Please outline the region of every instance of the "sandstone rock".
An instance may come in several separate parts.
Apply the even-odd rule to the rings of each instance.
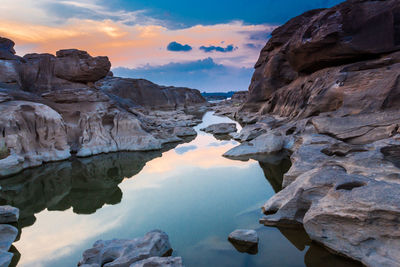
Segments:
[[[267,128],[266,125],[259,123],[255,123],[257,124],[248,125],[242,128],[243,129],[239,132],[241,133],[232,133],[230,134],[234,139],[239,141],[241,142],[250,141],[259,136],[267,132]]]
[[[132,264],[130,267],[183,267],[182,258],[180,257],[150,257],[152,258],[145,259],[138,262]]]
[[[335,117],[331,118],[327,117],[319,117],[313,118],[312,122],[319,133],[326,134],[351,143],[362,144],[368,143],[382,139],[385,139],[395,134],[400,123],[400,113],[396,112],[380,112],[382,113],[364,114],[342,117]]]
[[[18,234],[18,230],[16,227],[6,224],[0,224],[0,251],[8,251],[15,240]]]
[[[398,41],[398,16],[399,2],[395,0],[388,1],[347,1],[332,8],[309,11],[291,20],[274,31],[269,41],[261,52],[249,89],[249,96],[248,103],[244,106],[245,110],[259,111],[263,114],[270,113],[291,117],[306,117],[324,112],[339,111],[343,114],[353,114],[378,111],[382,109],[392,109],[398,106],[397,96],[398,92],[399,55],[400,45]],[[354,20],[354,16],[360,19]]]
[[[192,136],[198,135],[197,134],[197,133],[193,128],[189,127],[175,127],[174,130],[174,134],[179,137]]]
[[[46,54],[28,54],[24,56],[25,63],[20,67],[22,68],[21,81],[23,89],[27,91],[38,93],[62,89],[80,88],[85,87],[85,84],[91,82],[95,82],[106,76],[110,69],[111,65],[107,57],[91,57],[87,52],[74,49],[70,49],[68,50],[61,50],[57,52],[57,56]]]
[[[92,57],[85,51],[74,49],[66,49],[64,50],[60,50],[56,52],[56,58],[54,66],[54,73],[56,77],[69,81],[74,82],[88,83],[89,82],[95,82],[105,77],[110,72],[111,64],[107,57]]]
[[[247,156],[257,154],[278,152],[282,150],[284,145],[284,139],[281,135],[274,133],[267,133],[262,135],[261,135],[249,142],[246,142],[239,145],[226,152],[223,156],[226,157],[231,158]]]
[[[400,242],[400,237],[394,228],[397,223],[395,219],[400,209],[400,202],[395,196],[399,190],[398,178],[390,178],[394,170],[383,171],[378,169],[391,168],[390,163],[379,160],[379,148],[384,142],[377,141],[376,150],[361,152],[355,152],[351,158],[345,158],[341,156],[336,158],[327,158],[302,173],[284,189],[270,199],[263,207],[263,211],[267,216],[259,221],[267,225],[276,225],[288,227],[299,227],[303,225],[312,239],[317,241],[332,249],[362,262],[368,266],[392,266],[398,264],[399,260],[393,248]],[[365,159],[372,159],[363,163],[359,156],[365,154]],[[352,159],[356,154],[357,158]]]
[[[211,133],[217,135],[230,134],[228,133],[237,132],[236,123],[219,123],[217,124],[213,124],[201,129],[201,131],[208,132],[206,133]]]
[[[197,104],[201,104],[206,102],[198,90],[178,87],[170,87],[160,86],[143,79],[133,79],[113,77],[107,77],[95,83],[96,87],[108,94],[112,94],[129,102],[130,105],[138,105],[154,109],[159,108],[174,108]]]
[[[0,131],[4,133],[5,144],[10,153],[6,158],[0,159],[0,175],[3,176],[15,173],[25,168],[40,165],[44,162],[63,160],[70,157],[70,148],[67,142],[66,130],[61,115],[46,105],[24,101],[11,101],[0,104],[0,112],[2,115],[0,118]]]
[[[155,230],[148,233],[143,237],[130,240],[122,239],[107,240],[107,241],[100,240],[94,243],[93,248],[86,250],[83,254],[83,259],[79,262],[79,266],[86,264],[97,264],[100,266],[109,267],[113,266],[128,267],[135,263],[145,259],[157,256],[158,257],[164,256],[171,252],[172,250],[167,234],[159,230]]]
[[[334,250],[342,253],[360,261],[367,266],[395,266],[400,264],[400,257],[398,252],[398,248],[400,244],[400,232],[398,226],[398,218],[400,214],[400,199],[398,193],[400,189],[399,185],[375,181],[358,181],[348,180],[329,191],[326,196],[316,203],[313,204],[305,215],[303,220],[305,229],[312,239],[317,241]]]
[[[238,91],[233,94],[231,98],[233,101],[244,102],[247,100],[248,96],[248,91]]]
[[[257,252],[257,248],[259,239],[256,230],[238,229],[229,234],[228,239],[235,247],[238,251],[242,252],[246,252],[252,254],[256,254]]]
[[[18,221],[19,217],[19,209],[11,206],[5,205],[7,206],[0,206],[0,224],[9,223],[13,223]]]

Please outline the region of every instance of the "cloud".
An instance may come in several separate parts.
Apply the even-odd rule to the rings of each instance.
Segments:
[[[182,146],[175,148],[175,152],[180,155],[184,154],[192,150],[194,150],[198,148],[196,145],[191,145],[187,146]]]
[[[228,46],[224,48],[225,47],[217,46],[201,46],[200,49],[201,50],[207,53],[215,51],[218,52],[224,52],[222,53],[231,52],[238,48],[232,45],[228,45]]]
[[[263,48],[263,45],[261,44],[252,43],[248,43],[243,45],[247,47],[247,48],[259,51]]]
[[[119,67],[112,70],[116,76],[135,78],[142,78],[147,79],[159,84],[166,85],[170,85],[194,88],[204,91],[211,92],[215,92],[243,90],[247,90],[253,73],[253,68],[234,67],[216,63],[211,57],[205,59],[183,62],[173,62],[163,65],[155,66],[151,65],[135,68],[127,68]]]
[[[169,43],[167,47],[168,52],[169,51],[180,52],[180,51],[187,52],[192,50],[192,48],[191,46],[187,44],[183,45],[177,42],[173,41],[174,42]]]
[[[0,17],[0,36],[6,37],[15,41],[17,54],[22,55],[26,53],[55,53],[58,49],[69,48],[75,48],[88,51],[93,56],[105,55],[109,57],[113,66],[120,66],[135,68],[148,64],[153,65],[161,65],[179,61],[183,62],[192,61],[204,58],[204,51],[197,49],[205,43],[215,46],[219,46],[223,40],[229,44],[233,43],[241,49],[234,49],[229,53],[219,53],[213,57],[215,63],[239,67],[252,67],[257,60],[259,52],[244,46],[250,42],[249,37],[253,31],[269,31],[275,26],[263,25],[245,25],[241,22],[237,22],[208,26],[199,25],[183,29],[174,30],[158,25],[129,25],[108,19],[100,20],[72,18],[67,20],[62,25],[47,25],[27,23],[19,21],[4,20]],[[175,52],[167,50],[162,44],[176,42],[182,44],[190,44],[194,49],[189,53],[181,53],[178,60]],[[265,41],[253,41],[265,45]]]

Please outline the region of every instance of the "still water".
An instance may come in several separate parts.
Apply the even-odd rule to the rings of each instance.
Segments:
[[[153,152],[132,152],[114,153],[48,164],[38,168],[30,169],[8,179],[0,181],[1,188],[0,195],[2,204],[9,204],[20,208],[20,236],[12,249],[16,256],[13,263],[19,266],[76,266],[84,250],[90,248],[97,239],[128,238],[138,237],[153,229],[160,229],[168,233],[175,255],[182,256],[185,266],[352,266],[351,262],[328,253],[325,249],[311,243],[305,233],[298,230],[271,228],[260,225],[257,220],[262,216],[260,206],[279,189],[283,173],[289,168],[290,164],[286,158],[274,164],[250,160],[246,162],[229,160],[220,155],[236,145],[235,141],[218,140],[210,134],[203,133],[198,129],[214,123],[231,122],[228,118],[216,117],[209,112],[204,115],[202,124],[195,127],[199,135],[188,143],[171,145],[163,151]],[[238,228],[255,229],[261,237],[257,256],[239,252],[226,240],[229,233]]]

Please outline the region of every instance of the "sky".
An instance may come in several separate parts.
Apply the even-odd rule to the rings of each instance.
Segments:
[[[112,64],[112,70],[116,76],[148,79],[158,84],[190,87],[209,92],[247,90],[259,52],[268,40],[271,31],[291,18],[310,9],[328,7],[338,4],[342,0],[229,0],[204,0],[200,1],[176,0],[12,0],[0,0],[0,36],[12,39],[16,44],[17,54],[22,56],[28,53],[54,53],[59,49],[74,48],[88,51],[92,56],[108,56]]]

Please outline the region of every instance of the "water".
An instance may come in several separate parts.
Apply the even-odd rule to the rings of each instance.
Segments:
[[[311,243],[306,234],[298,230],[271,228],[260,225],[257,220],[262,216],[260,206],[280,188],[282,176],[289,166],[288,160],[272,164],[250,160],[246,162],[234,161],[221,157],[223,153],[238,144],[234,141],[221,141],[208,134],[199,131],[199,129],[213,123],[232,121],[227,118],[216,117],[206,112],[202,124],[196,127],[199,135],[189,143],[181,144],[166,152],[115,153],[49,164],[26,171],[9,179],[0,181],[2,202],[19,207],[21,211],[20,236],[13,249],[16,254],[13,265],[18,261],[18,266],[76,266],[84,250],[91,247],[97,239],[128,238],[138,237],[153,229],[162,229],[168,233],[175,255],[183,256],[185,266],[351,266],[351,262],[330,254],[324,249]],[[238,228],[256,229],[261,238],[257,256],[239,252],[226,240],[229,233]]]

